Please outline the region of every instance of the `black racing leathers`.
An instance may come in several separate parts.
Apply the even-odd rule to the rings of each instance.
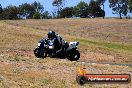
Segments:
[[[65,43],[65,42],[58,34],[56,35],[55,36],[55,37],[51,39],[52,42],[54,46],[55,53],[59,53],[58,52],[63,50],[63,47]]]

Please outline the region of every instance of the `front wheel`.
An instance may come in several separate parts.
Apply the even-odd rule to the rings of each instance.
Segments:
[[[79,60],[80,56],[80,54],[78,50],[71,50],[71,51],[67,53],[67,59],[71,61],[75,61]]]
[[[47,55],[48,54],[41,49],[37,48],[34,50],[34,55],[38,58],[46,58]]]

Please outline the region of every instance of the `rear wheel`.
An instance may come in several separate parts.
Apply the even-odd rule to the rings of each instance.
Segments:
[[[78,50],[70,50],[72,51],[68,52],[67,57],[67,59],[71,61],[75,61],[79,60],[80,56],[80,54]]]

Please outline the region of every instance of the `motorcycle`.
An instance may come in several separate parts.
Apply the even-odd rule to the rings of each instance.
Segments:
[[[46,58],[47,56],[51,57],[62,58],[66,58],[71,61],[75,61],[79,60],[80,56],[80,54],[78,50],[77,49],[78,44],[79,46],[79,42],[68,42],[70,43],[66,42],[64,43],[66,44],[64,44],[62,49],[58,50],[57,53],[53,53],[55,52],[54,45],[51,40],[45,39],[44,38],[42,39],[38,42],[36,47],[34,51],[34,55],[38,58]]]

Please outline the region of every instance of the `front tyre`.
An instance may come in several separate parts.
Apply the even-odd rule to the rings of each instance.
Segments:
[[[36,48],[34,51],[34,55],[38,58],[46,58],[47,55],[46,52],[45,53],[42,49]]]
[[[71,61],[75,61],[79,60],[80,56],[80,54],[78,50],[70,50],[72,51],[68,52],[67,57],[67,59]]]

